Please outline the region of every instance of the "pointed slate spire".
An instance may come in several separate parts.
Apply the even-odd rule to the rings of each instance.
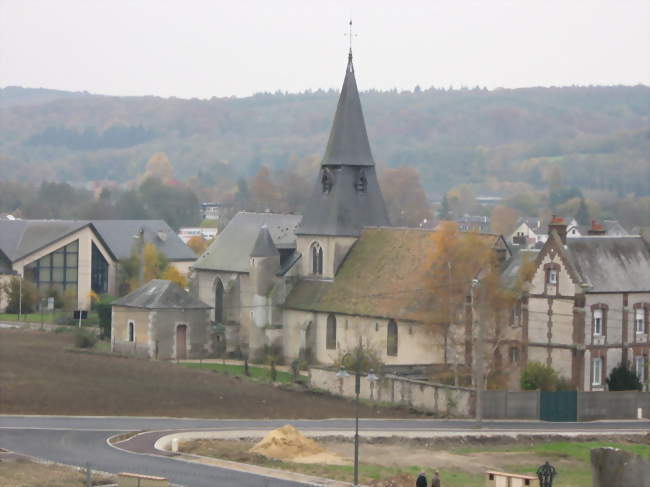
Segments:
[[[280,255],[272,239],[269,231],[267,225],[262,225],[259,232],[256,240],[250,255],[250,257],[270,257]]]
[[[370,166],[374,163],[367,135],[365,123],[356,82],[351,50],[350,49],[344,82],[341,91],[325,154],[322,161],[321,165],[339,165]]]
[[[352,55],[350,50],[346,73],[328,143],[316,184],[311,198],[307,203],[300,225],[296,229],[296,235],[358,236],[363,228],[369,226],[389,226],[390,222],[376,174],[367,134],[352,63]]]

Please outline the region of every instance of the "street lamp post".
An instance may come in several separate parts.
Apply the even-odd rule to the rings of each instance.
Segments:
[[[476,391],[476,428],[482,428],[482,405],[484,381],[484,325],[483,321],[485,316],[477,316],[475,301],[477,291],[480,286],[480,281],[473,278],[471,288],[472,310],[472,314],[474,325],[478,324],[478,335],[476,355],[476,369],[475,373]]]
[[[355,487],[359,485],[358,477],[359,457],[359,407],[360,385],[361,376],[362,372],[361,345],[360,343],[353,365],[355,378],[355,425],[354,448],[354,485]],[[345,360],[352,355],[348,352],[342,357],[340,370],[335,374],[341,379],[351,376],[344,367]],[[373,370],[370,370],[366,378],[371,382],[378,380],[378,377],[375,375]]]

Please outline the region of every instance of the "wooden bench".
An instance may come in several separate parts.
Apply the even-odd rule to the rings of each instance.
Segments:
[[[122,472],[118,474],[118,483],[119,487],[169,487],[169,481],[165,478],[161,477],[144,475],[132,473]]]
[[[533,476],[520,474],[513,474],[495,471],[490,471],[486,472],[487,479],[486,486],[491,487],[526,487],[530,486],[535,487],[539,487],[539,482],[538,478]]]

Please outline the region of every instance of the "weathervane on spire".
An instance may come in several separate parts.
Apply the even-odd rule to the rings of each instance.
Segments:
[[[349,59],[351,62],[352,58],[352,39],[357,36],[357,34],[353,34],[352,27],[352,21],[350,18],[349,23],[349,33],[344,34],[349,37]]]

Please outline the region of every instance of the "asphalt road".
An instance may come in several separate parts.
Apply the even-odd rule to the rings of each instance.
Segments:
[[[307,485],[214,467],[189,463],[171,458],[125,452],[109,446],[106,441],[110,436],[128,431],[186,429],[255,430],[272,429],[290,423],[302,430],[320,430],[345,431],[353,429],[353,419],[307,420],[286,421],[280,420],[228,420],[109,417],[4,416],[0,416],[0,448],[31,456],[71,465],[84,466],[89,462],[94,469],[115,473],[123,471],[129,471],[166,477],[174,483],[192,487],[236,486],[253,487],[289,487]],[[622,434],[629,432],[650,431],[650,421],[611,421],[584,423],[545,423],[534,421],[484,421],[484,431],[499,432],[546,432],[553,433],[566,432],[608,432]],[[388,433],[406,431],[476,431],[472,421],[450,420],[383,420],[369,419],[360,421],[360,430],[384,431]]]

